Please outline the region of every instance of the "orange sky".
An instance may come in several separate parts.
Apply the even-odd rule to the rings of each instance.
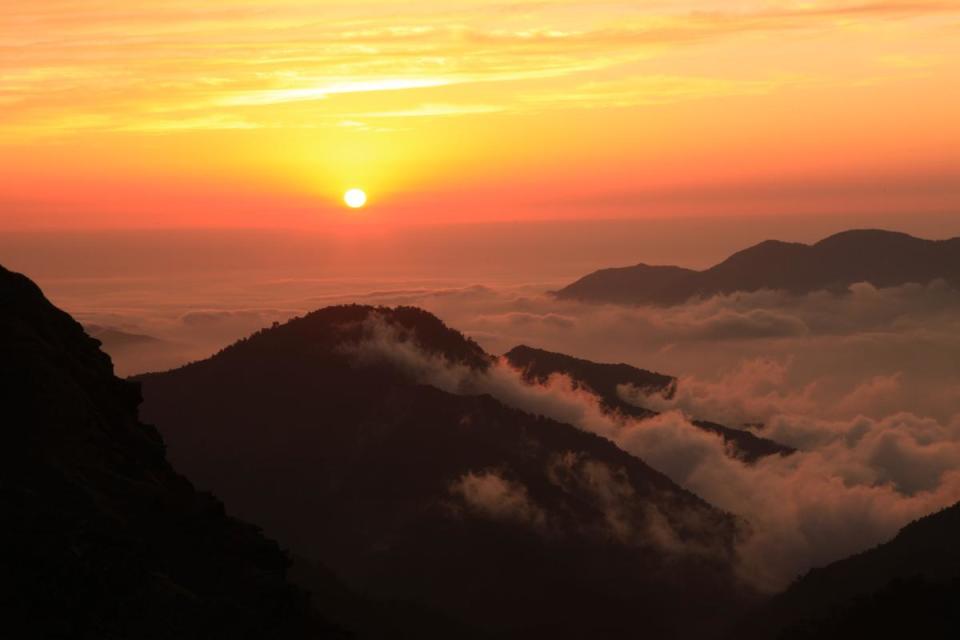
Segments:
[[[283,0],[244,2],[221,0],[37,0],[0,3],[0,229],[144,227],[316,227],[353,220],[380,224],[743,213],[960,212],[960,1],[855,1],[693,0],[610,2]],[[372,204],[360,212],[349,211],[339,199],[353,185],[367,189]]]

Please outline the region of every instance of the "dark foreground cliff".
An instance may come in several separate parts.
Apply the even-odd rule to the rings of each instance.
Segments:
[[[286,581],[287,556],[255,527],[225,515],[223,505],[210,494],[199,492],[167,462],[164,445],[156,430],[138,421],[139,385],[115,378],[110,359],[75,321],[49,303],[30,279],[0,268],[0,473],[0,638],[175,639],[344,637],[310,612],[307,594]]]

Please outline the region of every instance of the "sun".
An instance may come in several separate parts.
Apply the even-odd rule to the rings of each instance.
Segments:
[[[345,192],[343,197],[344,201],[348,207],[356,209],[363,207],[367,202],[367,195],[363,190],[356,188],[352,188]]]

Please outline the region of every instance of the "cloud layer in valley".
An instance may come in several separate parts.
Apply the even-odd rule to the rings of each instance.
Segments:
[[[890,356],[870,351],[873,334],[889,335],[892,349],[909,347],[910,341],[949,336],[956,293],[936,285],[885,291],[856,286],[850,296],[825,301],[818,296],[791,300],[772,294],[757,294],[749,303],[777,304],[779,314],[807,327],[803,334],[786,333],[773,341],[765,332],[724,338],[749,350],[751,340],[780,349],[768,357],[730,361],[731,368],[712,380],[692,375],[681,378],[674,398],[647,397],[630,388],[620,389],[625,400],[664,411],[653,419],[638,421],[604,414],[595,396],[575,387],[565,376],[554,376],[544,385],[530,386],[503,361],[483,374],[422,355],[411,342],[397,342],[388,330],[374,329],[359,349],[364,359],[387,359],[428,383],[457,393],[488,393],[515,407],[563,421],[606,437],[712,503],[747,519],[751,530],[739,549],[743,576],[763,588],[778,589],[801,572],[888,540],[903,524],[960,499],[960,413],[949,413],[957,379],[948,377],[927,390],[929,399],[942,396],[941,419],[921,410],[905,410],[911,387],[926,380],[925,364],[903,360],[901,370],[889,375],[873,373]],[[628,319],[650,340],[671,341],[712,326],[714,318],[751,317],[757,309],[744,309],[750,296],[712,300],[678,309],[599,309],[569,320],[581,330],[585,322],[610,323]],[[722,439],[690,424],[694,417],[753,424],[757,433],[800,449],[791,457],[772,456],[749,466],[729,456]],[[809,339],[837,343],[825,356],[836,358],[825,379],[810,380],[801,352]],[[503,327],[547,326],[570,329],[531,307],[528,311],[487,314]],[[861,359],[844,362],[843,350],[849,341],[863,350]],[[493,296],[491,291],[472,291],[439,295],[465,298]],[[834,322],[823,310],[827,303],[847,309]],[[715,335],[699,347],[721,348]],[[939,347],[957,352],[952,341],[940,341]]]
[[[712,503],[746,519],[754,531],[741,548],[743,574],[764,587],[778,588],[802,571],[882,542],[908,521],[960,499],[960,356],[960,294],[939,283],[882,289],[856,284],[847,295],[819,293],[798,297],[769,292],[720,296],[671,308],[593,306],[556,300],[543,293],[544,285],[482,286],[430,286],[424,283],[383,283],[358,297],[356,283],[288,282],[260,289],[247,285],[226,304],[213,307],[199,299],[143,310],[130,294],[80,315],[82,320],[164,338],[164,345],[139,347],[140,362],[118,352],[122,371],[160,367],[202,357],[253,330],[329,304],[353,302],[423,306],[497,355],[521,343],[603,362],[624,362],[679,377],[673,398],[647,397],[630,388],[620,389],[623,399],[663,412],[660,417],[641,423],[612,419],[601,411],[595,399],[560,376],[537,388],[525,385],[511,368],[499,364],[483,377],[424,358],[408,344],[400,351],[389,335],[376,336],[365,348],[378,358],[387,352],[427,382],[458,393],[489,393],[510,405],[566,422],[608,438]],[[708,419],[734,427],[750,426],[757,434],[799,448],[799,454],[745,465],[727,456],[722,439],[690,425],[690,419]],[[490,498],[490,479],[480,475],[458,495]],[[182,354],[168,346],[183,345]]]

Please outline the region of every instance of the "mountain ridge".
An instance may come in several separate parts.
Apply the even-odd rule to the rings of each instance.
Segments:
[[[873,548],[810,571],[793,582],[786,590],[746,616],[742,624],[734,629],[731,638],[844,638],[852,636],[948,638],[955,636],[960,619],[956,607],[960,594],[960,509],[959,503],[918,519],[903,527],[894,538]]]
[[[650,637],[669,637],[719,624],[756,595],[736,578],[733,568],[736,541],[747,532],[744,523],[706,503],[604,438],[549,419],[508,407],[489,395],[457,395],[416,381],[390,361],[364,359],[357,345],[378,340],[404,354],[409,345],[455,365],[482,369],[494,362],[477,345],[424,311],[351,305],[324,309],[242,340],[209,359],[169,372],[142,376],[145,415],[165,434],[173,460],[297,553],[330,566],[353,587],[386,600],[404,595],[468,624],[507,637],[596,635],[619,638],[632,626],[638,605],[647,614]],[[680,607],[700,611],[691,619],[671,614]]]
[[[818,290],[842,292],[854,283],[867,282],[879,288],[898,286],[911,283],[924,284],[941,279],[953,286],[960,286],[960,238],[925,240],[900,232],[871,229],[856,229],[838,233],[811,244],[767,240],[737,252],[712,267],[700,271],[678,267],[641,265],[603,269],[587,275],[553,293],[557,298],[599,303],[670,305],[681,304],[693,298],[770,289],[801,295]]]
[[[560,374],[569,376],[576,387],[586,389],[597,395],[604,411],[642,420],[658,415],[655,411],[627,402],[619,396],[618,386],[629,385],[654,393],[658,393],[669,399],[675,394],[677,380],[673,377],[641,369],[622,363],[612,364],[598,363],[567,355],[521,345],[504,354],[508,362],[519,370],[528,382],[544,383],[551,375]],[[733,451],[736,457],[749,464],[769,455],[789,455],[795,452],[793,448],[756,435],[749,431],[730,427],[695,418],[691,423],[698,428],[720,435]]]

